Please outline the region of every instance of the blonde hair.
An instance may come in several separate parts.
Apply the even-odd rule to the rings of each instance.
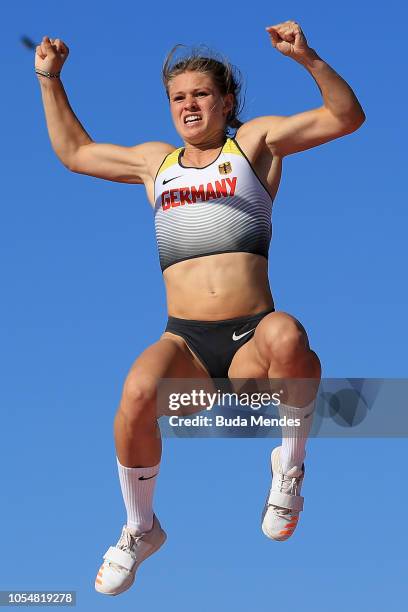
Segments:
[[[233,94],[234,100],[233,106],[227,117],[226,125],[234,129],[238,129],[243,123],[237,118],[242,110],[241,96],[242,80],[242,76],[239,70],[225,59],[218,59],[211,57],[208,50],[205,56],[197,49],[192,49],[190,54],[174,62],[174,57],[178,49],[185,46],[178,44],[167,54],[162,71],[162,77],[167,96],[169,99],[169,83],[176,76],[188,71],[195,71],[204,73],[210,75],[222,95]]]

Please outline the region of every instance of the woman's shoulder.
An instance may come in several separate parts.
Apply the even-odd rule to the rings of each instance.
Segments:
[[[276,131],[282,118],[278,116],[262,116],[248,120],[240,126],[235,135],[236,142],[253,164],[260,156],[272,159],[272,153],[268,146],[268,135],[272,132]]]
[[[238,140],[247,140],[252,142],[264,139],[268,131],[274,126],[279,124],[282,118],[279,116],[259,116],[251,119],[243,123],[236,132],[235,138]]]
[[[142,153],[146,159],[147,165],[150,171],[149,174],[154,177],[156,175],[159,168],[167,157],[173,153],[180,150],[180,149],[169,143],[158,141],[151,141],[138,146],[143,148]]]
[[[177,150],[175,146],[166,142],[156,141],[150,141],[137,146],[137,148],[141,150],[147,158],[160,156],[167,155]]]

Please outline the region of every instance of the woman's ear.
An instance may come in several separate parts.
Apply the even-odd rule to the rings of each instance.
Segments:
[[[234,95],[231,93],[225,95],[223,101],[223,110],[227,116],[232,111],[234,104]]]

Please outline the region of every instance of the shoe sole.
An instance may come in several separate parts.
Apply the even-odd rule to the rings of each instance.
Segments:
[[[264,535],[270,539],[275,540],[265,529],[264,526],[264,519],[268,509],[268,502],[271,488],[272,484],[271,485],[267,493],[267,494],[263,510],[261,517],[261,528]],[[273,470],[272,466],[273,460],[271,460],[271,465],[270,467],[272,479],[273,479]],[[275,448],[272,452],[272,454],[274,454],[276,450]]]
[[[166,534],[163,530],[163,538],[154,549],[152,549],[150,553],[143,559],[137,567],[133,575],[132,581],[119,591],[111,592],[107,592],[99,589],[101,588],[95,582],[95,590],[100,593],[105,595],[112,596],[120,595],[122,593],[131,588],[135,580],[136,573],[142,563],[161,548],[165,542],[167,538]]]

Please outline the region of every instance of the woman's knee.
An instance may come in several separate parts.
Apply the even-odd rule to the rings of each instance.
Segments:
[[[311,372],[309,376],[309,378],[313,378],[320,379],[322,374],[322,367],[321,362],[318,356],[314,351],[310,351]]]
[[[309,344],[306,332],[302,325],[293,317],[283,312],[276,312],[270,314],[261,321],[257,329],[263,351],[267,353],[269,357],[283,364],[290,362],[310,351]]]
[[[126,379],[118,412],[122,418],[126,420],[127,424],[132,427],[136,427],[145,424],[149,424],[156,419],[157,382],[153,377],[136,375],[131,373]]]

